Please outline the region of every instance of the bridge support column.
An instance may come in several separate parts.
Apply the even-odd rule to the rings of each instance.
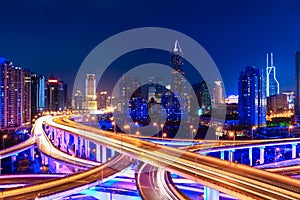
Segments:
[[[112,148],[111,150],[111,157],[114,157],[115,156],[115,152]]]
[[[101,162],[101,148],[99,147],[102,147],[98,144],[96,144],[96,153],[95,151],[96,155],[96,161]]]
[[[78,148],[79,150],[78,145],[78,137],[74,135],[74,152],[77,157],[78,155]]]
[[[264,164],[264,153],[265,147],[260,147],[260,164]]]
[[[231,162],[233,162],[234,158],[234,150],[229,150],[228,153],[228,160]]]
[[[204,186],[204,200],[219,200],[219,191],[213,189],[206,186]]]
[[[61,146],[63,147],[65,144],[65,131],[62,131],[61,134]],[[62,147],[62,149],[63,149],[63,148]]]
[[[16,160],[16,155],[12,155],[14,156],[11,156],[11,167],[12,173],[14,173],[15,167],[14,168],[14,163]]]
[[[42,164],[44,165],[48,165],[49,164],[48,157],[44,155],[42,155]]]
[[[252,148],[249,148],[249,165],[252,166],[253,164],[253,159],[252,152]]]
[[[80,142],[79,153],[80,157],[83,157],[83,147],[84,145],[83,138],[80,138]]]
[[[296,158],[296,148],[297,144],[295,143],[293,144],[292,145],[292,157],[293,159]]]
[[[30,156],[33,162],[35,159],[35,149],[36,148],[32,147],[30,149]]]
[[[107,150],[105,146],[102,146],[102,153],[101,151],[102,155],[102,163],[106,162],[107,160]]]
[[[91,158],[90,157],[90,150],[89,141],[85,139],[85,154],[87,159]]]
[[[224,158],[224,151],[220,151],[220,159],[224,160],[225,156]]]
[[[65,132],[66,146],[68,146],[70,142],[70,136],[68,132]]]

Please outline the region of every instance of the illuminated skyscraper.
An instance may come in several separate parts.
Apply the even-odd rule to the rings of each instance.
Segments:
[[[266,55],[266,74],[266,96],[268,97],[270,96],[279,94],[279,83],[276,78],[276,69],[273,63],[273,53],[270,53],[270,66],[269,63],[269,54]]]
[[[87,74],[86,81],[86,94],[85,92],[86,98],[86,103],[89,111],[90,110],[97,110],[96,92],[96,78],[95,74]]]
[[[15,127],[19,126],[23,124],[31,121],[31,95],[30,97],[31,89],[31,79],[29,70],[23,69],[24,68],[14,66],[12,62],[6,61],[3,57],[0,61],[0,122],[0,128]]]
[[[258,126],[258,127],[266,125],[266,98],[264,86],[264,79],[261,73],[261,70],[254,68],[254,66],[247,66],[244,71],[241,72],[238,79],[238,93],[239,97],[238,102],[238,112],[240,123],[244,125],[254,126]]]
[[[294,107],[295,119],[295,123],[300,123],[300,51],[297,51],[295,54],[295,96]]]
[[[62,82],[57,79],[53,76],[51,76],[48,80],[46,84],[46,110],[51,111],[61,111],[67,108],[66,107],[65,103],[66,104],[65,100],[66,92],[64,89],[64,86]]]
[[[223,90],[221,83],[223,83],[219,80],[217,80],[213,83],[215,83],[213,91],[214,93],[213,95],[214,103],[218,105],[218,104],[222,104],[224,103]]]
[[[202,106],[199,106],[203,109],[204,113],[210,113],[211,109],[211,97],[208,86],[207,85],[205,81],[202,81],[200,84],[200,105]]]
[[[34,118],[35,115],[45,109],[45,78],[44,76],[33,73],[32,75],[31,73],[31,102],[32,114],[31,112],[32,117],[30,118]]]
[[[173,50],[171,53],[171,59],[170,64],[173,70],[172,69],[171,86],[171,91],[172,91],[175,98],[170,98],[170,100],[176,100],[173,102],[169,103],[169,105],[173,105],[169,108],[167,108],[167,112],[170,111],[170,113],[167,113],[168,115],[172,113],[173,117],[170,117],[176,120],[188,120],[188,96],[186,79],[184,77],[184,72],[182,68],[183,63],[182,58],[182,54],[183,54],[182,50],[178,41],[176,39]]]

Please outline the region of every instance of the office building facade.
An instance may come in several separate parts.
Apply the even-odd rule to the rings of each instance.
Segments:
[[[266,92],[264,85],[264,78],[261,73],[261,70],[257,69],[253,66],[247,66],[244,71],[241,72],[238,78],[238,93],[239,97],[238,102],[239,102],[238,107],[238,112],[240,124],[244,125],[261,127],[266,125],[266,96],[265,92]]]
[[[1,72],[0,79],[0,128],[4,128],[17,127],[21,125],[26,123],[31,122],[31,80],[30,71],[23,68],[14,66],[13,63],[2,58],[0,60],[0,74]]]

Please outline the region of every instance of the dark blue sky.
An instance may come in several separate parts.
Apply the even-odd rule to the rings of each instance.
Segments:
[[[242,1],[238,0],[182,1],[142,1],[138,0],[114,1],[87,0],[83,1],[55,0],[32,0],[22,1],[10,0],[5,2],[1,1],[0,5],[1,9],[0,16],[1,25],[0,44],[0,56],[5,57],[18,65],[29,68],[33,71],[43,74],[49,77],[51,73],[71,85],[75,77],[78,68],[85,57],[93,48],[108,37],[125,30],[138,27],[153,26],[170,28],[189,35],[201,44],[209,53],[217,65],[222,75],[228,94],[237,92],[237,75],[247,65],[252,64],[258,67],[265,67],[265,54],[270,51],[274,52],[274,62],[277,67],[278,79],[283,90],[293,89],[294,65],[294,52],[299,48],[300,38],[300,0],[249,0]],[[184,44],[181,45],[184,52]]]

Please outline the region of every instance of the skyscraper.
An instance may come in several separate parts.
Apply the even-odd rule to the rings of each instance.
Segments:
[[[98,99],[98,105],[99,109],[106,109],[109,105],[107,101],[108,101],[108,96],[107,91],[101,91],[99,96]]]
[[[79,90],[77,90],[74,95],[74,104],[73,108],[76,110],[82,110],[83,108],[84,97],[81,91]]]
[[[86,104],[88,108],[88,110],[97,110],[96,92],[96,78],[95,74],[87,74],[86,81],[86,94],[85,92],[86,98]]]
[[[33,73],[31,75],[31,115],[32,120],[36,114],[44,110],[45,108],[45,78],[44,76]]]
[[[238,108],[239,120],[241,124],[245,125],[254,126],[258,126],[258,127],[266,125],[266,98],[264,86],[264,79],[262,75],[260,70],[255,68],[254,66],[247,66],[244,71],[241,72],[238,78],[238,90],[239,98],[238,103],[239,101]]]
[[[188,120],[188,96],[186,79],[184,77],[184,72],[182,68],[183,63],[182,58],[182,54],[183,54],[182,50],[178,41],[176,39],[173,50],[171,53],[171,59],[170,64],[172,69],[171,86],[171,91],[172,91],[175,98],[170,98],[170,100],[175,100],[174,102],[169,105],[174,105],[174,107],[174,108],[168,108],[169,110],[172,109],[176,109],[171,111],[170,112],[177,115],[176,120]],[[175,108],[177,105],[181,109]]]
[[[295,123],[300,123],[300,51],[297,51],[295,54],[295,96],[294,107],[295,119]]]
[[[2,58],[0,60],[0,74],[1,72],[0,79],[0,128],[15,127],[19,126],[23,124],[31,121],[31,95],[30,97],[31,89],[31,79],[29,70],[23,69],[24,68],[14,66],[13,63]]]
[[[221,83],[223,83],[219,80],[217,80],[213,83],[215,83],[214,86],[213,93],[214,91],[213,98],[214,96],[213,100],[214,98],[214,103],[218,105],[218,104],[222,104],[224,103],[223,90]]]
[[[210,113],[211,111],[211,97],[208,86],[207,85],[205,81],[202,81],[200,84],[200,107],[203,109],[204,113]]]
[[[128,116],[130,115],[129,102],[133,97],[138,98],[136,97],[141,97],[141,90],[140,83],[139,79],[135,77],[123,76],[123,77],[119,84],[119,97],[118,107],[117,109],[122,113],[125,112],[129,115]]]
[[[276,95],[279,94],[279,83],[276,78],[276,69],[273,63],[273,53],[270,53],[270,66],[269,63],[269,54],[266,55],[266,96],[268,97],[272,95]]]
[[[66,92],[65,92],[63,83],[57,79],[53,76],[51,76],[48,80],[46,84],[46,110],[51,111],[61,111],[66,109],[65,100],[65,98]]]

